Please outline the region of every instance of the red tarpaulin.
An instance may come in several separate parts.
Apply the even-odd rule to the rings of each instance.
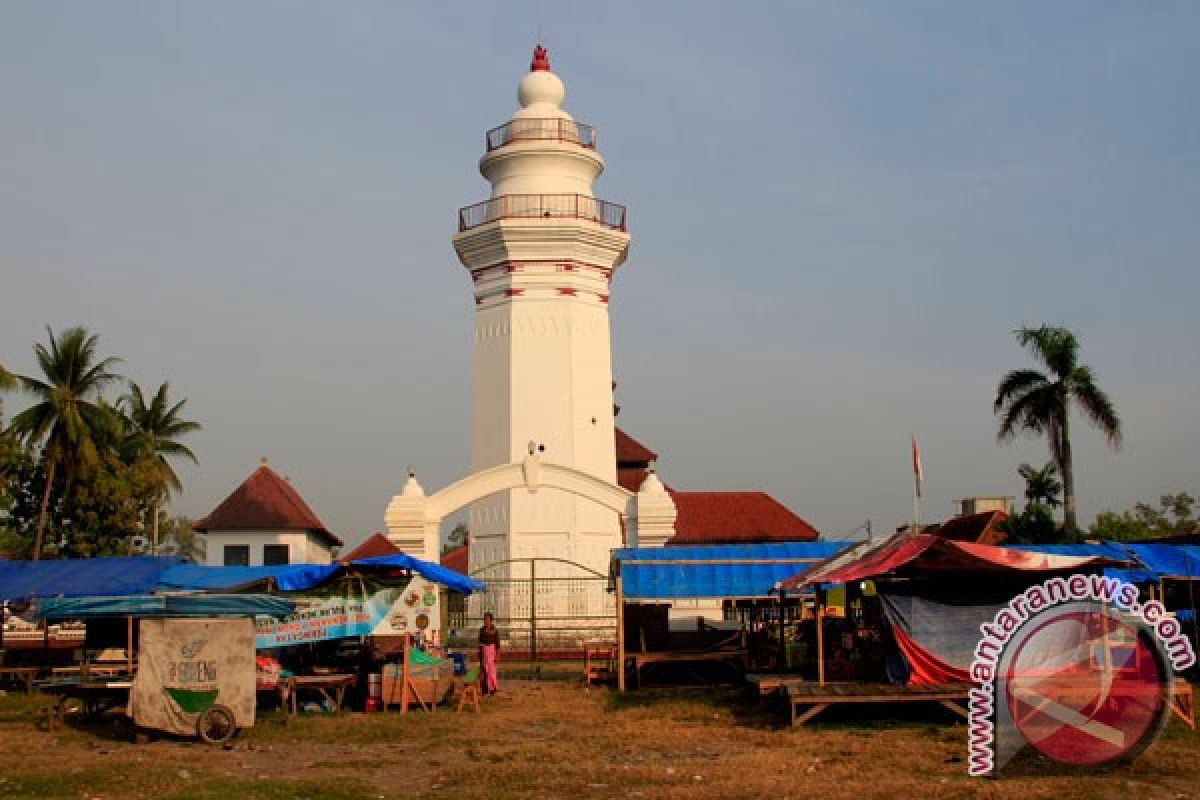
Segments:
[[[1019,571],[1026,572],[1055,572],[1121,563],[1102,557],[1084,557],[1055,555],[944,539],[933,534],[898,534],[876,548],[851,561],[834,558],[780,583],[779,588],[792,592],[806,585],[820,584],[837,584],[886,577],[919,577],[954,571],[966,573]]]
[[[957,668],[943,661],[909,637],[900,624],[892,624],[892,630],[897,646],[905,658],[910,668],[908,685],[935,685],[958,682],[971,682],[966,668]]]

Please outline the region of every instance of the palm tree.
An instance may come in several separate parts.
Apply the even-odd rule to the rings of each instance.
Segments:
[[[0,365],[0,391],[8,390],[17,388],[18,384],[17,377],[5,369],[3,365]]]
[[[131,381],[129,393],[122,399],[122,404],[126,407],[129,421],[129,429],[124,448],[134,459],[151,459],[156,487],[151,499],[153,511],[152,553],[156,553],[158,546],[158,524],[159,508],[172,492],[182,489],[181,482],[167,458],[178,456],[197,462],[194,452],[177,440],[186,434],[201,430],[201,426],[198,422],[183,419],[180,413],[187,400],[181,400],[173,405],[169,402],[169,383],[163,382],[148,404],[141,387]]]
[[[48,326],[49,347],[36,343],[34,351],[44,379],[21,375],[17,377],[23,389],[36,397],[35,403],[13,418],[11,429],[28,444],[41,445],[41,462],[46,477],[39,511],[32,559],[39,560],[42,549],[49,497],[57,471],[61,466],[65,479],[65,491],[69,494],[76,472],[90,467],[98,461],[97,436],[111,427],[111,413],[98,398],[99,390],[119,377],[111,369],[121,360],[111,357],[97,360],[96,349],[98,338],[81,327],[68,328],[58,338]]]
[[[1058,496],[1062,491],[1063,487],[1057,476],[1057,468],[1053,462],[1049,462],[1043,468],[1038,469],[1027,463],[1022,463],[1018,469],[1019,474],[1026,482],[1025,496],[1028,504],[1035,504],[1042,503],[1052,508],[1059,506],[1061,502]]]
[[[1078,363],[1079,343],[1074,334],[1065,328],[1044,325],[1036,328],[1023,327],[1015,331],[1017,342],[1050,370],[1048,375],[1033,369],[1020,369],[1009,372],[998,385],[994,402],[994,413],[1003,414],[998,434],[1000,442],[1010,441],[1021,431],[1047,435],[1053,460],[1061,474],[1064,491],[1064,527],[1069,534],[1076,531],[1076,501],[1069,429],[1072,406],[1076,406],[1091,423],[1105,434],[1111,446],[1118,447],[1122,438],[1120,420],[1108,396],[1096,386],[1091,368]]]

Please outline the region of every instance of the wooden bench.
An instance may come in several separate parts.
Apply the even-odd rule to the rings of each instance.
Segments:
[[[823,686],[813,682],[797,683],[790,682],[782,687],[787,696],[789,712],[792,725],[802,725],[833,705],[873,703],[884,704],[907,702],[935,702],[965,718],[969,717],[966,706],[970,684],[951,684],[924,686],[900,686],[888,684],[856,683],[827,683]]]
[[[641,688],[641,672],[644,667],[651,664],[668,663],[708,662],[713,663],[733,663],[745,670],[747,655],[746,649],[725,649],[723,650],[689,651],[664,651],[633,653],[626,653],[626,663],[632,666],[634,674],[634,688]]]

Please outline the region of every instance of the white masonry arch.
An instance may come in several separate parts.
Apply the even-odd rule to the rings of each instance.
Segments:
[[[676,511],[674,503],[657,477],[651,472],[636,494],[575,468],[542,462],[535,453],[522,461],[480,470],[427,496],[411,470],[405,487],[391,501],[385,514],[388,538],[402,550],[416,557],[436,561],[439,553],[439,531],[442,520],[450,514],[477,500],[499,492],[523,488],[534,494],[542,487],[564,491],[594,502],[619,514],[624,523],[628,546],[648,546],[661,545],[674,534]]]

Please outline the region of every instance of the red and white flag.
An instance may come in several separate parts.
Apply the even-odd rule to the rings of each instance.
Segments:
[[[921,497],[921,493],[923,478],[923,472],[918,444],[914,433],[912,436],[912,466],[915,485],[915,494],[917,498]]]

